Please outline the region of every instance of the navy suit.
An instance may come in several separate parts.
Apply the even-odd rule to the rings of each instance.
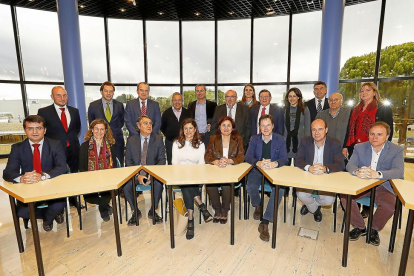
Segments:
[[[317,111],[315,101],[317,100],[314,98],[306,102],[305,103],[305,104],[308,108],[310,113],[311,123],[314,121],[318,112]],[[329,103],[327,98],[325,98],[324,103],[323,110],[329,109]]]
[[[278,134],[282,136],[284,135],[284,110],[276,105],[274,104],[270,104],[269,110],[269,114],[272,115],[274,121],[274,125],[273,132]],[[259,110],[262,108],[260,104],[257,105],[250,108],[250,114],[251,132],[251,136],[253,136],[259,134],[257,130],[258,128],[258,122]]]
[[[127,102],[125,110],[125,124],[129,132],[129,136],[133,135],[138,134],[136,127],[136,122],[137,118],[141,116],[141,105],[139,97],[138,99],[131,100]],[[153,129],[152,133],[157,135],[160,130],[161,124],[161,115],[159,106],[158,102],[151,100],[148,97],[146,105],[146,115],[149,116],[152,121],[153,125]]]
[[[33,171],[33,154],[28,138],[23,141],[12,145],[12,146],[6,167],[3,172],[3,179],[10,182],[15,182],[14,179],[22,176],[27,172]],[[41,159],[42,171],[48,174],[52,178],[65,173],[68,171],[66,162],[65,161],[65,154],[63,149],[59,142],[45,137],[42,148]],[[48,208],[36,209],[36,216],[45,219],[50,225],[56,216],[62,212],[66,204],[65,200],[60,199],[56,200],[48,201]],[[17,216],[29,219],[29,213],[27,205],[17,201],[18,209]]]
[[[66,161],[70,168],[71,172],[78,172],[78,165],[80,145],[78,137],[80,133],[81,127],[81,123],[78,109],[73,107],[67,106],[71,118],[70,123],[68,127],[68,131],[66,132],[62,124],[58,114],[55,108],[54,104],[51,105],[38,110],[38,115],[44,118],[46,130],[45,137],[60,141],[63,149],[65,149]],[[67,147],[67,142],[68,140],[71,146]]]
[[[254,166],[254,167],[249,173],[247,183],[247,191],[251,199],[253,207],[259,206],[261,201],[259,194],[259,188],[261,185],[262,174],[256,167],[256,163],[262,160],[262,153],[263,145],[262,134],[259,134],[252,137],[249,144],[248,149],[245,156],[245,161]],[[285,138],[279,135],[274,133],[272,136],[271,145],[271,162],[277,161],[279,167],[286,165],[288,161],[286,145]],[[263,218],[273,222],[273,209],[275,197],[275,189],[273,185],[271,185],[272,189],[271,195]],[[284,189],[279,189],[279,193],[278,204],[280,203],[281,198],[284,193]]]
[[[112,100],[113,104],[113,110],[110,123],[106,118],[104,109],[103,108],[102,99],[100,99],[90,103],[88,110],[88,117],[89,123],[96,119],[103,119],[108,122],[113,133],[116,142],[114,146],[115,148],[115,155],[118,159],[122,166],[124,162],[124,140],[122,128],[124,125],[124,108],[123,103],[116,100]]]

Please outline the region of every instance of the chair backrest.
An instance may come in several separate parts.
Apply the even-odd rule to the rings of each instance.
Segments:
[[[116,162],[117,168],[121,168],[121,164],[118,158],[116,156]]]

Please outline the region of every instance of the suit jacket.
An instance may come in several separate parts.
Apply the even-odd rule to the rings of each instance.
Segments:
[[[310,112],[311,122],[311,123],[315,120],[317,113],[315,101],[315,98],[312,99],[304,103],[308,108]],[[324,110],[329,109],[329,103],[327,98],[325,98],[323,109]]]
[[[284,137],[278,134],[273,133],[271,143],[271,162],[278,161],[278,167],[285,166],[288,162],[287,152],[286,145]],[[248,149],[245,156],[245,161],[254,166],[255,168],[257,162],[262,160],[262,150],[263,146],[262,133],[251,137]]]
[[[66,151],[67,146],[67,141],[69,141],[70,145],[73,149],[73,152],[79,153],[80,144],[78,137],[79,137],[81,128],[81,123],[78,109],[73,107],[67,106],[71,118],[70,123],[68,127],[68,131],[66,132],[62,124],[58,114],[55,108],[54,104],[51,105],[38,110],[38,115],[44,118],[46,125],[47,130],[45,134],[45,137],[60,141],[63,149]]]
[[[214,135],[210,137],[210,140],[207,149],[205,153],[205,164],[211,163],[216,160],[220,160],[223,156],[223,151],[222,136],[218,134],[219,135]],[[234,138],[230,138],[229,148],[228,155],[228,159],[232,159],[235,165],[243,162],[244,158],[243,140],[239,135]]]
[[[214,113],[217,106],[217,103],[207,100],[206,101],[206,106],[207,120],[207,124],[211,124]],[[196,103],[198,101],[194,101],[188,104],[188,109],[190,113],[190,117],[194,119],[195,119],[195,115]]]
[[[273,132],[278,134],[282,136],[284,135],[284,113],[283,109],[274,104],[270,104],[269,110],[269,114],[273,117],[274,121],[274,125]],[[257,129],[258,127],[258,120],[259,110],[261,107],[260,103],[259,105],[253,106],[249,109],[250,113],[251,129],[251,136],[257,135],[258,133]]]
[[[83,142],[80,147],[79,160],[79,172],[89,171],[88,170],[88,156],[89,144],[89,140],[84,142]],[[117,164],[115,152],[115,147],[111,145],[110,149],[113,161],[113,168],[117,168]]]
[[[6,167],[3,172],[3,177],[5,181],[13,182],[15,178],[22,176],[27,172],[33,171],[33,155],[28,138],[23,141],[12,145],[12,146]],[[68,168],[66,162],[65,153],[59,141],[48,139],[46,136],[42,147],[41,158],[42,171],[48,174],[52,178],[67,172]]]
[[[174,113],[173,108],[174,107],[170,107],[163,112],[161,119],[161,132],[163,133],[167,140],[172,141],[177,137],[178,137],[179,133],[180,126],[183,121],[188,118],[190,118],[190,114],[189,110],[183,107],[182,108],[181,114],[179,120],[177,120],[177,118]]]
[[[342,153],[342,146],[338,139],[332,137],[326,136],[325,144],[324,148],[323,157],[323,165],[329,169],[329,172],[336,172],[343,171],[345,167],[344,160]],[[315,151],[315,147],[314,140],[312,136],[307,136],[301,140],[295,160],[295,166],[302,169],[307,165],[313,165]]]
[[[243,140],[243,144],[244,148],[247,148],[251,134],[250,116],[249,109],[245,104],[241,103],[237,103],[236,113],[235,120],[236,128],[239,136],[241,136]],[[211,125],[211,133],[212,135],[216,134],[218,126],[218,121],[224,116],[228,116],[226,103],[222,105],[218,106],[215,110]]]
[[[165,149],[162,137],[154,133],[150,135],[150,140],[148,144],[148,149],[147,154],[146,165],[165,165],[166,163]],[[126,146],[126,153],[125,164],[128,168],[128,166],[134,166],[141,165],[141,134],[136,134],[138,135],[133,135],[128,138]]]
[[[137,99],[131,100],[127,102],[125,110],[125,124],[129,132],[129,136],[134,135],[139,133],[136,130],[136,122],[137,118],[141,116],[141,107],[139,98]],[[152,134],[158,134],[161,126],[161,115],[159,106],[158,102],[148,99],[147,98],[146,114],[151,118],[153,125],[153,129]]]
[[[376,171],[380,171],[383,175],[383,179],[404,179],[404,163],[403,148],[388,141],[387,140],[381,153],[377,164]],[[372,148],[370,142],[364,142],[355,145],[353,153],[346,167],[347,171],[352,173],[363,166],[370,166],[372,158]],[[395,194],[388,180],[382,184],[389,192]]]

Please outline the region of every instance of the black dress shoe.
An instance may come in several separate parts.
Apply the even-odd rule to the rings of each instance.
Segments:
[[[303,215],[305,215],[309,213],[309,211],[306,205],[303,205],[300,210],[300,214]]]
[[[194,219],[190,220],[188,220],[186,235],[186,239],[190,240],[191,239],[194,237]]]
[[[128,221],[128,226],[135,226],[136,224],[136,218],[134,213],[133,211],[131,217]],[[141,211],[139,209],[138,211],[138,219],[141,219],[142,217]]]
[[[50,225],[46,220],[43,220],[43,228],[45,232],[49,232],[50,231],[53,229],[53,221]]]
[[[370,244],[374,245],[375,246],[379,246],[380,242],[380,240],[379,235],[377,230],[373,229],[371,229],[371,231],[369,239]]]
[[[368,233],[367,232],[366,228],[363,229],[355,228],[354,229],[350,231],[349,236],[350,240],[358,240],[360,236],[364,236]]]
[[[57,224],[62,224],[64,222],[64,218],[63,213],[61,213],[55,217],[55,222],[56,220]]]
[[[314,215],[314,220],[317,222],[321,222],[322,220],[321,206],[320,205],[316,211],[315,211],[313,215]]]
[[[156,211],[155,213],[155,222],[158,223],[162,223],[163,221],[163,220],[157,213]],[[148,213],[148,219],[152,220],[153,218],[151,209]]]
[[[208,210],[205,204],[203,202],[200,206],[199,204],[199,210],[201,211],[204,221],[205,222],[207,223],[213,220],[213,216],[211,214]]]

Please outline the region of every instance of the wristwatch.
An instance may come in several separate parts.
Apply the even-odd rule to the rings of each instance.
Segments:
[[[379,171],[377,171],[378,175],[378,178],[382,178],[382,173]]]
[[[47,179],[46,174],[47,173],[42,172],[41,175],[41,179],[42,181]]]

